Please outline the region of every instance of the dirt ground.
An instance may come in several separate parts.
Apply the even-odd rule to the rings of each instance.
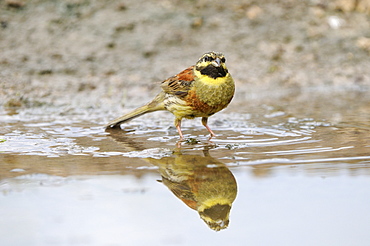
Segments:
[[[97,108],[108,110],[118,110],[124,107],[135,107],[147,101],[160,90],[157,83],[195,63],[203,53],[213,50],[225,53],[228,67],[237,84],[236,100],[242,102],[277,96],[289,92],[292,96],[297,92],[308,89],[331,90],[368,90],[370,81],[370,0],[338,0],[277,1],[267,0],[260,1],[246,0],[218,1],[170,0],[151,1],[141,0],[72,0],[60,1],[38,0],[6,0],[0,2],[0,105],[8,108],[13,107],[57,106],[64,105],[82,108]]]

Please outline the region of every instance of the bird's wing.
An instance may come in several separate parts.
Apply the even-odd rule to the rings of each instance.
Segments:
[[[194,74],[193,70],[194,66],[191,66],[178,74],[167,79],[162,82],[161,87],[164,92],[170,94],[175,95],[179,97],[185,97],[188,93],[188,92],[191,88],[194,81]]]
[[[173,181],[162,176],[162,182],[172,191],[174,195],[180,199],[188,206],[193,209],[196,209],[197,203],[196,198],[194,194],[189,186],[186,182],[179,182]]]

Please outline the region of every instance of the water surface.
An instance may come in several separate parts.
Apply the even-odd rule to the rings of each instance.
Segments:
[[[368,245],[370,218],[368,211],[370,204],[370,98],[367,92],[315,93],[310,92],[246,106],[242,98],[236,99],[226,111],[210,118],[210,126],[218,136],[210,141],[199,119],[182,122],[185,136],[189,141],[179,145],[176,129],[172,127],[173,117],[165,112],[144,116],[125,125],[123,130],[106,132],[102,127],[108,120],[117,116],[98,109],[74,109],[58,107],[19,109],[1,109],[0,150],[0,236],[3,245],[254,245]]]

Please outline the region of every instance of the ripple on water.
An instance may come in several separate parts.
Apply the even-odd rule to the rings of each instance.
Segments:
[[[364,145],[361,154],[357,153],[358,146],[343,141],[337,131],[348,133],[349,132],[334,126],[324,120],[319,121],[313,118],[305,118],[289,117],[282,111],[276,111],[254,118],[249,114],[224,114],[209,123],[218,136],[210,141],[215,145],[222,159],[226,159],[241,165],[254,165],[262,163],[305,163],[353,160],[366,161],[370,159],[368,154],[363,154],[368,150],[370,143]],[[120,132],[122,138],[114,139],[116,143],[110,146],[130,145],[137,141],[143,144],[143,149],[137,150],[128,148],[105,148],[104,146],[112,142],[112,135],[104,131],[102,125],[90,125],[94,120],[85,115],[80,121],[75,120],[75,115],[70,119],[65,115],[60,119],[42,117],[38,120],[34,117],[30,120],[26,120],[17,124],[12,124],[4,128],[6,132],[0,138],[5,140],[0,145],[0,152],[5,153],[14,153],[24,155],[38,155],[50,157],[56,157],[68,155],[82,155],[94,157],[104,157],[119,156],[139,158],[162,158],[171,154],[171,149],[175,148],[178,140],[178,135],[174,127],[170,127],[172,120],[171,116],[163,119],[164,123],[158,123],[158,119],[144,117],[124,125],[125,131]],[[182,145],[184,149],[199,150],[210,144],[205,130],[197,120],[184,120],[183,129],[186,138],[196,140]],[[14,122],[10,118],[8,122]],[[94,115],[90,116],[96,120]],[[363,132],[367,130],[362,127]],[[83,137],[84,141],[80,141]]]
[[[25,124],[26,129],[13,131],[3,135],[2,138],[6,140],[0,146],[0,152],[5,153],[16,153],[24,155],[38,155],[50,157],[57,157],[63,155],[89,155],[94,152],[99,150],[99,148],[92,146],[80,146],[75,143],[75,138],[94,135],[100,135],[105,137],[107,134],[96,128],[72,127],[57,127],[50,125],[50,128],[45,126],[49,124]],[[42,125],[42,127],[38,126]]]

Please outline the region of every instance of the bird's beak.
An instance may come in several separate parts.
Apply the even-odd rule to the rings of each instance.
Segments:
[[[212,63],[212,65],[216,67],[220,67],[221,63],[221,60],[218,58],[216,58]]]

